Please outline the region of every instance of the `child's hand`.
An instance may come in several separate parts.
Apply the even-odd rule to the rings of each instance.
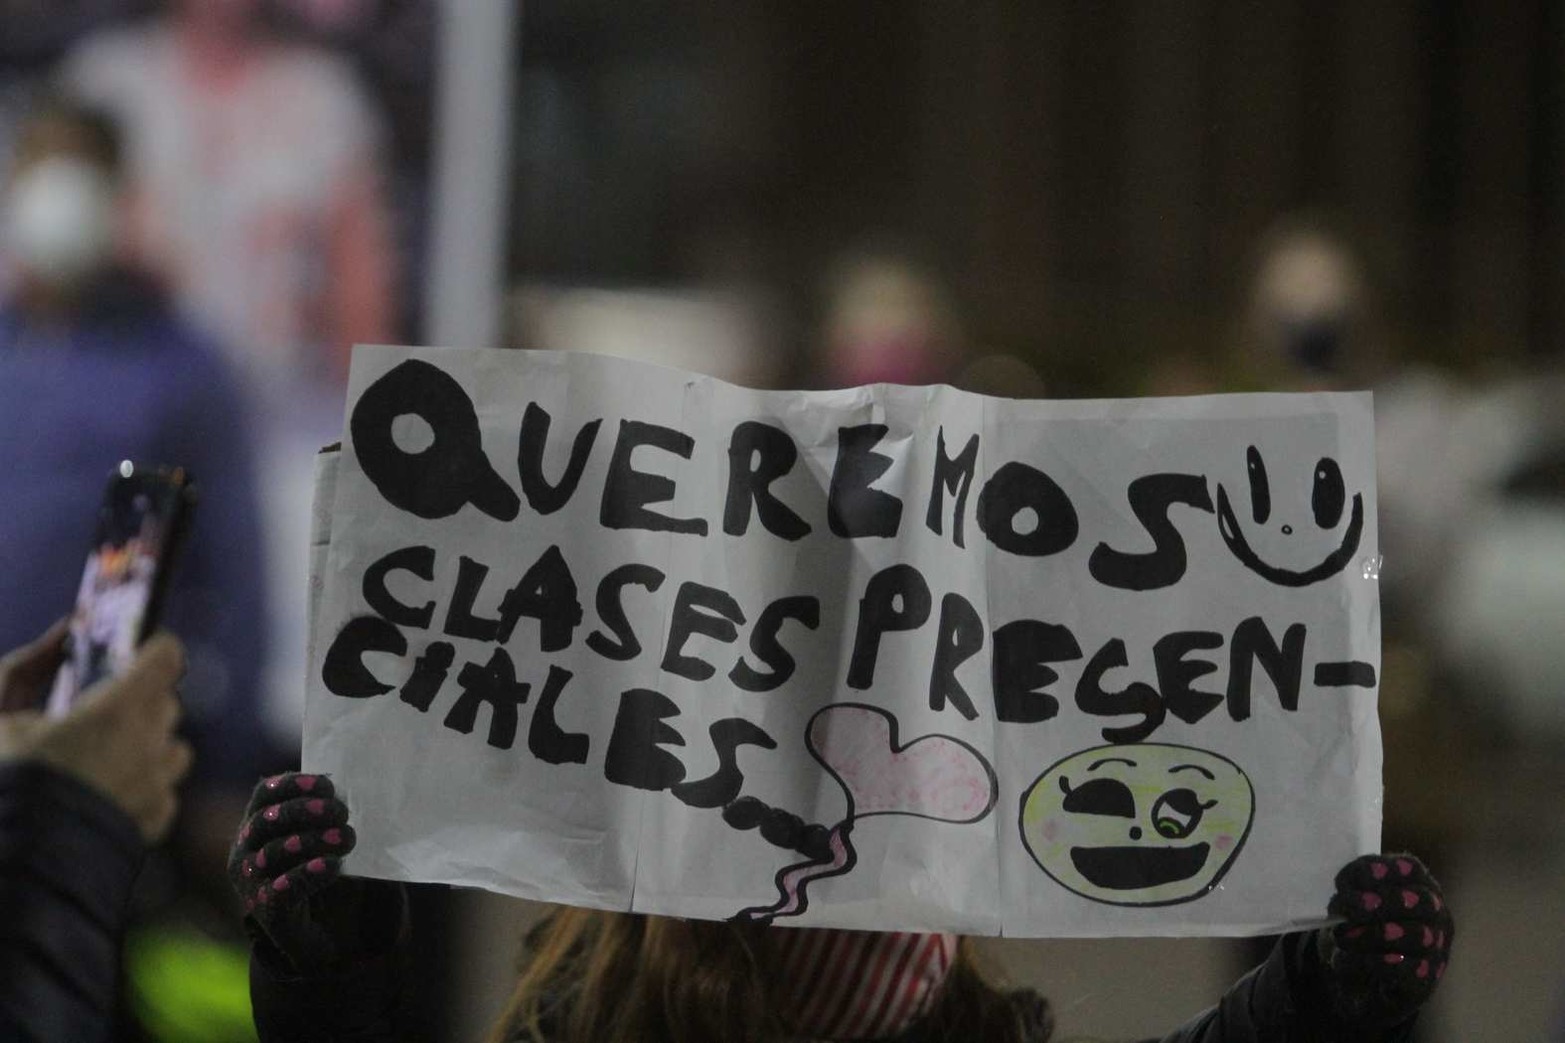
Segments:
[[[1419,859],[1407,854],[1361,856],[1344,867],[1337,875],[1328,913],[1345,921],[1319,932],[1321,955],[1337,1014],[1350,1024],[1365,1027],[1391,1026],[1410,1018],[1430,998],[1445,971],[1455,927],[1439,886]]]
[[[324,974],[367,953],[395,936],[401,915],[400,892],[395,885],[356,879],[339,880],[343,857],[353,850],[357,837],[348,822],[348,806],[336,797],[330,779],[320,775],[289,773],[262,780],[253,794],[228,861],[229,878],[244,908],[246,928],[263,952],[269,944],[300,974]]]

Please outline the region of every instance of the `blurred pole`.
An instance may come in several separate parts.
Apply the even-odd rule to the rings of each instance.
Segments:
[[[455,347],[499,347],[504,294],[511,114],[522,0],[442,0],[436,87],[439,99],[436,113],[433,206],[426,291],[426,336],[432,344]],[[508,960],[517,950],[514,943],[500,944],[485,931],[496,898],[471,890],[423,887],[410,890],[410,913],[418,945],[414,965],[427,1015],[434,1024],[417,1038],[478,1039],[497,1010],[491,998],[475,994],[473,968],[502,951]]]
[[[438,93],[432,232],[426,291],[427,337],[437,346],[498,347],[504,297],[507,179],[509,171],[512,94],[521,0],[479,3],[468,0],[442,0],[436,89]]]

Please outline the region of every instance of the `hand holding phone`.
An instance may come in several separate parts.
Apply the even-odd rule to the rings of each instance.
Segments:
[[[192,764],[192,749],[175,732],[181,708],[174,690],[185,663],[181,644],[170,634],[159,634],[138,650],[126,672],[99,683],[81,704],[61,717],[46,717],[31,709],[8,708],[0,714],[0,765],[13,761],[41,761],[86,783],[117,805],[134,821],[144,840],[150,843],[162,839],[170,828],[178,803],[177,785]],[[59,658],[59,635],[53,629],[42,638],[0,659],[0,696],[19,695],[18,704],[25,706],[37,686],[28,674]]]
[[[181,468],[141,468],[126,460],[110,477],[97,518],[95,532],[70,620],[67,656],[56,675],[45,711],[51,718],[65,714],[84,690],[103,678],[118,675],[128,668],[139,646],[156,628],[172,567],[196,496],[189,475]]]

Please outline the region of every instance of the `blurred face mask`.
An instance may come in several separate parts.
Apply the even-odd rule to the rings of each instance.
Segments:
[[[1282,340],[1286,354],[1291,362],[1309,372],[1319,374],[1332,374],[1339,368],[1346,334],[1346,323],[1340,316],[1321,316],[1323,317],[1285,321],[1282,326]]]
[[[98,270],[111,254],[114,240],[114,192],[108,177],[96,166],[78,160],[50,157],[28,167],[15,179],[5,196],[0,245],[18,267],[30,275],[56,285],[76,282]]]

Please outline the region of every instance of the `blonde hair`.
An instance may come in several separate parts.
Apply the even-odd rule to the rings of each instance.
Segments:
[[[784,1014],[774,1003],[775,958],[767,927],[562,908],[529,933],[521,974],[505,1010],[489,1037],[489,1043],[511,1043],[519,1037],[554,1043],[777,1043],[791,1038]],[[1047,1037],[1047,1009],[1040,999],[999,992],[977,970],[970,941],[962,939],[941,997],[929,1020],[935,1039],[981,1039],[1012,1043]]]

